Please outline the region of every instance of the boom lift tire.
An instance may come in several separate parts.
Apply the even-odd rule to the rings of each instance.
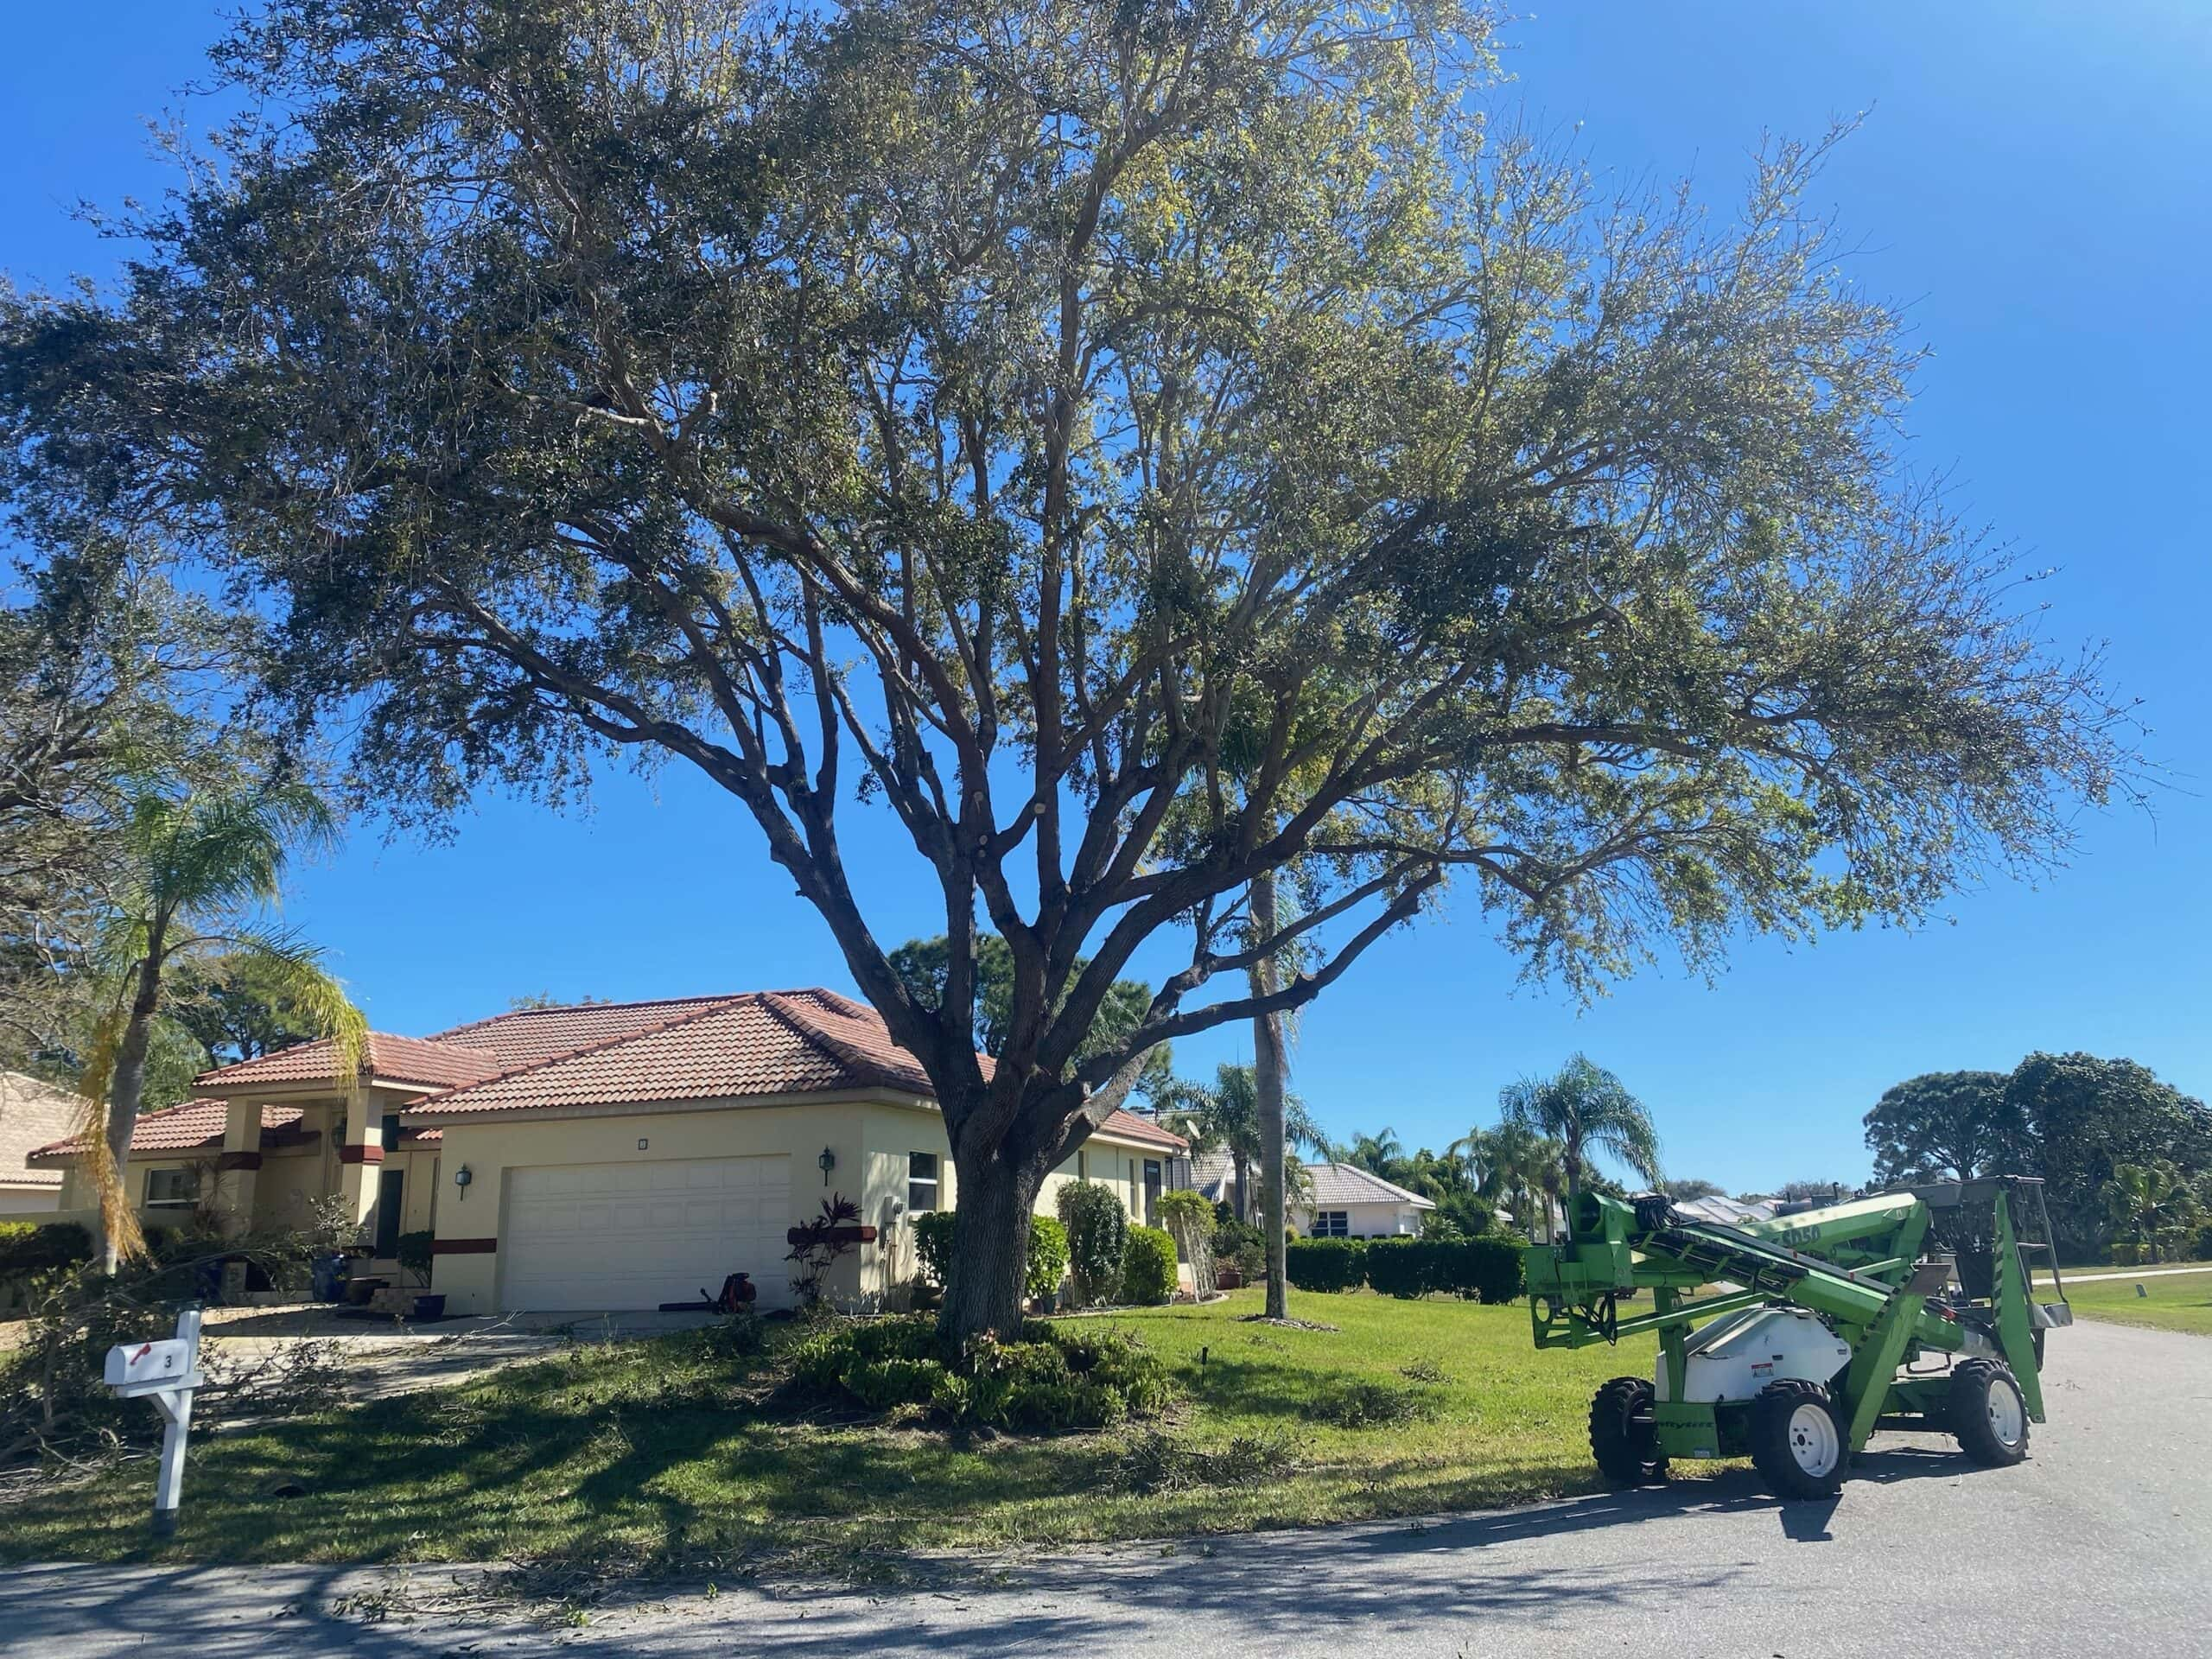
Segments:
[[[2005,1467],[2023,1461],[2027,1453],[2030,1425],[2024,1399],[2012,1370],[1995,1359],[1978,1358],[1961,1362],[1953,1369],[1945,1407],[1948,1427],[1967,1454],[1981,1464]]]
[[[1593,1456],[1601,1472],[1616,1485],[1630,1486],[1663,1482],[1668,1473],[1668,1460],[1657,1452],[1652,1413],[1656,1393],[1654,1384],[1647,1379],[1631,1376],[1611,1379],[1595,1393],[1589,1417],[1589,1437]]]
[[[1750,1452],[1755,1467],[1771,1490],[1784,1498],[1815,1499],[1838,1495],[1850,1459],[1848,1428],[1828,1391],[1817,1383],[1796,1378],[1770,1382],[1751,1402],[1748,1427]]]

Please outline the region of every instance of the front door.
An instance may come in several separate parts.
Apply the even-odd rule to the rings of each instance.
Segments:
[[[379,1175],[374,1230],[374,1255],[379,1259],[394,1259],[401,1230],[404,1178],[404,1170],[385,1170]]]

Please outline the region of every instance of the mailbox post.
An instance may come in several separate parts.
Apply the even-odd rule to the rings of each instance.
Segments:
[[[205,1380],[198,1367],[202,1307],[194,1304],[179,1313],[175,1338],[116,1346],[106,1356],[104,1381],[121,1397],[149,1397],[164,1418],[164,1432],[151,1528],[156,1536],[170,1535],[175,1528],[194,1392]]]

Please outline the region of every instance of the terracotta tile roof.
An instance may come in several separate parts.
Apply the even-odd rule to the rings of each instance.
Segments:
[[[495,1078],[421,1101],[408,1115],[435,1114],[436,1120],[505,1109],[815,1093],[887,1084],[918,1093],[929,1088],[921,1069],[874,1027],[884,1056],[874,1056],[849,1015],[833,1036],[813,1029],[814,993],[756,994],[664,1006],[658,1024],[604,1038],[596,1044],[522,1065]]]
[[[1185,1149],[1187,1144],[1184,1138],[1161,1128],[1158,1123],[1141,1115],[1117,1109],[1103,1121],[1099,1132],[1179,1152]]]
[[[808,988],[631,1004],[521,1011],[455,1028],[430,1040],[491,1049],[497,1044],[518,1059],[500,1075],[419,1101],[408,1112],[410,1121],[448,1122],[495,1111],[814,1093],[881,1086],[926,1096],[934,1091],[918,1061],[893,1040],[880,1017],[869,1007],[825,989]],[[1101,1132],[1172,1150],[1182,1149],[1182,1139],[1130,1112],[1116,1111]]]
[[[373,1032],[367,1034],[360,1075],[378,1081],[448,1089],[497,1075],[503,1066],[498,1057],[479,1047]],[[193,1084],[195,1094],[293,1083],[317,1084],[334,1081],[331,1042],[319,1039],[202,1074]]]
[[[738,1001],[734,994],[516,1010],[433,1033],[428,1041],[483,1051],[496,1057],[501,1072],[573,1052],[620,1037],[639,1034],[695,1011]]]
[[[44,1145],[72,1133],[79,1121],[83,1103],[75,1093],[22,1073],[0,1071],[0,1184],[14,1186],[58,1187],[65,1178],[59,1168],[31,1166],[27,1160]]]
[[[219,1100],[197,1100],[142,1116],[133,1130],[130,1149],[133,1157],[219,1148],[226,1133],[226,1102]],[[261,1138],[265,1146],[272,1134],[294,1128],[304,1116],[300,1109],[264,1104],[261,1113]],[[73,1136],[41,1147],[31,1156],[41,1163],[65,1164],[79,1151],[79,1138]]]

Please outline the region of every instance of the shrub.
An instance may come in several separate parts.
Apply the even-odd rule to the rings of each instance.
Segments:
[[[947,1210],[922,1212],[912,1217],[917,1257],[922,1271],[940,1288],[947,1283],[952,1257],[957,1222],[955,1212]]]
[[[1163,1225],[1180,1217],[1194,1224],[1212,1228],[1216,1224],[1216,1205],[1194,1190],[1182,1189],[1161,1192],[1158,1200],[1158,1211]]]
[[[0,1284],[26,1279],[34,1274],[88,1262],[92,1255],[92,1240],[87,1230],[77,1223],[54,1223],[0,1222]]]
[[[1285,1273],[1290,1285],[1306,1291],[1340,1292],[1357,1287],[1363,1276],[1364,1241],[1344,1239],[1298,1239],[1286,1243]]]
[[[420,1286],[428,1287],[431,1282],[434,1263],[435,1231],[427,1230],[400,1234],[396,1244],[396,1260],[403,1270],[414,1275]]]
[[[824,1325],[803,1337],[789,1349],[790,1385],[795,1391],[886,1412],[903,1408],[920,1408],[950,1424],[1033,1431],[1111,1427],[1162,1409],[1170,1397],[1166,1368],[1128,1335],[1098,1327],[1069,1332],[1045,1320],[1027,1321],[1015,1342],[978,1340],[963,1354],[943,1343],[928,1319],[902,1318]]]
[[[2134,1266],[2139,1264],[2141,1254],[2140,1245],[2133,1241],[2116,1241],[2109,1247],[2113,1264],[2119,1266]]]
[[[1408,1237],[1370,1241],[1364,1250],[1363,1263],[1366,1282],[1376,1292],[1403,1299],[1417,1299],[1431,1289],[1435,1258],[1451,1246]]]
[[[1121,1281],[1128,1217],[1117,1196],[1104,1185],[1085,1181],[1065,1183],[1057,1195],[1056,1208],[1067,1236],[1076,1304],[1082,1306],[1095,1304],[1114,1294]]]
[[[1046,1217],[1031,1217],[1025,1274],[1025,1294],[1040,1298],[1057,1289],[1067,1270],[1069,1255],[1068,1235],[1059,1222]],[[917,1259],[925,1275],[940,1288],[948,1283],[954,1251],[957,1224],[955,1211],[925,1211],[913,1217]]]
[[[827,1281],[838,1261],[858,1249],[858,1225],[861,1212],[858,1205],[838,1192],[821,1199],[818,1215],[789,1230],[792,1246],[784,1260],[795,1264],[790,1281],[802,1307],[810,1307],[825,1302]]]
[[[1124,1249],[1121,1290],[1122,1300],[1131,1305],[1156,1305],[1172,1299],[1178,1283],[1178,1257],[1173,1237],[1162,1229],[1140,1225],[1128,1230]]]
[[[1066,1272],[1070,1255],[1068,1234],[1061,1224],[1050,1217],[1033,1217],[1030,1223],[1025,1285],[1028,1295],[1040,1299],[1056,1293]]]
[[[1248,1223],[1236,1222],[1231,1215],[1217,1221],[1212,1246],[1217,1261],[1233,1262],[1248,1281],[1263,1278],[1266,1271],[1265,1236],[1261,1229]]]

